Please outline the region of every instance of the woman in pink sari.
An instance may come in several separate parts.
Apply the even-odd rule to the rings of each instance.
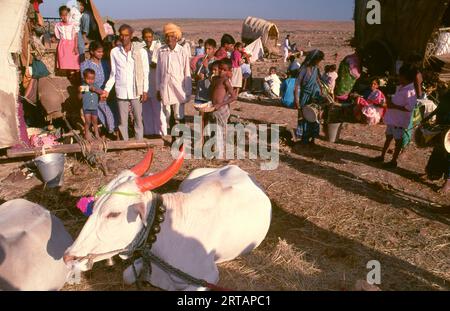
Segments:
[[[367,124],[372,125],[378,124],[383,117],[386,111],[385,105],[386,101],[385,95],[379,90],[379,83],[378,79],[373,79],[371,85],[371,91],[369,95],[365,98],[360,96],[356,98],[356,105],[354,111],[355,116],[356,120],[361,122],[366,121]]]

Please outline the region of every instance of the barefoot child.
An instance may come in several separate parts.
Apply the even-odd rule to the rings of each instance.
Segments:
[[[59,9],[59,13],[62,21],[57,23],[55,26],[55,36],[59,41],[57,49],[57,68],[61,70],[67,70],[71,72],[80,70],[79,54],[78,49],[78,35],[76,26],[72,23],[68,21],[69,17],[70,9],[66,6],[61,6]]]
[[[93,69],[87,68],[83,73],[83,78],[84,82],[80,88],[80,96],[82,100],[83,106],[83,112],[85,120],[85,138],[90,141],[92,138],[90,131],[91,124],[94,129],[95,138],[99,138],[98,121],[98,116],[99,96],[104,96],[105,91],[101,90],[99,85],[95,84],[95,79],[96,75]]]
[[[213,77],[211,87],[212,93],[211,91],[212,104],[215,109],[213,115],[217,123],[217,127],[218,133],[217,132],[219,151],[219,157],[223,156],[225,150],[224,145],[226,141],[226,131],[229,115],[230,117],[230,104],[238,98],[232,87],[230,80],[233,74],[231,60],[227,59],[222,59],[219,64],[219,75]]]
[[[404,131],[408,128],[413,111],[417,102],[416,92],[414,85],[414,81],[416,74],[415,69],[405,65],[400,68],[399,77],[400,85],[391,99],[387,101],[387,111],[383,121],[387,125],[386,136],[386,141],[381,156],[372,160],[375,162],[384,162],[385,156],[393,139],[395,141],[395,149],[392,161],[385,165],[386,168],[396,168],[398,159],[403,147],[403,137]]]

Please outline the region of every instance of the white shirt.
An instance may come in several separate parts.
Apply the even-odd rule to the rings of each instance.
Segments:
[[[335,70],[334,72],[324,73],[322,77],[322,79],[327,85],[332,93],[334,93],[335,85],[336,85],[336,81],[338,77],[338,74]]]
[[[150,47],[150,48],[145,47],[144,49],[145,49],[148,55],[148,60],[149,64],[153,63],[157,63],[158,52],[161,46],[161,45],[160,41],[153,41]],[[150,68],[149,81],[149,96],[156,99],[156,69]]]
[[[409,125],[413,110],[414,110],[417,103],[416,90],[415,92],[414,82],[405,86],[398,86],[395,94],[392,98],[392,102],[396,105],[404,108],[408,111],[403,111],[395,109],[388,109],[384,117],[384,123],[391,126],[400,127],[404,129],[407,129]]]
[[[192,54],[191,46],[188,41],[184,38],[182,38],[178,43],[185,51],[191,58]]]
[[[75,26],[75,31],[78,33],[80,29],[80,22],[82,15],[79,10],[76,6],[71,6],[73,7],[68,6],[70,10],[68,21],[74,24]]]
[[[161,92],[162,102],[165,105],[170,105],[189,102],[192,92],[192,83],[190,65],[190,56],[184,48],[178,44],[176,46],[172,51],[166,44],[158,50],[158,59],[156,77],[156,90]]]
[[[144,48],[147,50],[149,57],[149,63],[157,63],[158,54],[158,50],[160,49],[162,44],[161,43],[159,40],[154,40],[151,45],[149,49],[148,48]]]
[[[266,77],[264,81],[268,82],[272,91],[275,95],[280,96],[280,91],[281,81],[278,76],[279,75],[273,74],[271,75]]]
[[[138,98],[140,96],[136,92],[135,69],[135,62],[132,56],[131,50],[127,53],[121,45],[111,50],[111,75],[105,87],[106,92],[110,92],[113,86],[115,85],[116,95],[118,99],[129,100]],[[144,90],[148,90],[149,86],[148,76],[149,78],[149,64],[147,52],[142,48],[140,52],[142,60],[144,76]]]

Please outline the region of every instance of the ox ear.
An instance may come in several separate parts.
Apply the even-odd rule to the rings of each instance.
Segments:
[[[134,204],[132,207],[138,214],[145,227],[147,226],[147,206],[142,202],[140,203]]]

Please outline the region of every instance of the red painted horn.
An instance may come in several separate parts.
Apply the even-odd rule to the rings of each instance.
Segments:
[[[131,169],[131,171],[139,177],[143,175],[149,168],[152,162],[153,158],[153,150],[149,150],[145,157],[141,162]]]
[[[165,170],[154,175],[147,177],[141,177],[136,179],[136,183],[138,186],[141,192],[144,192],[152,190],[162,186],[172,179],[178,172],[183,164],[185,152],[182,144],[178,158]]]

